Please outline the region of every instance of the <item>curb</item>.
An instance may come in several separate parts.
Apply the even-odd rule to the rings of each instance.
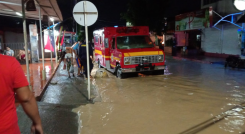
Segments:
[[[36,101],[41,101],[42,98],[45,93],[47,88],[54,76],[59,67],[60,64],[62,60],[61,59],[58,63],[58,64],[54,70],[54,72],[52,74],[50,78],[45,85],[40,95],[36,97]]]
[[[184,58],[178,57],[173,56],[173,59],[182,60],[187,60],[201,63],[206,64],[212,64],[212,62],[206,61],[204,61],[193,59]]]

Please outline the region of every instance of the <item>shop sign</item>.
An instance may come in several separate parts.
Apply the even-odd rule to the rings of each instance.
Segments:
[[[183,14],[175,16],[175,31],[193,30],[196,29],[210,28],[212,25],[212,18],[213,20],[212,11],[212,7],[208,8],[207,8],[197,11]]]

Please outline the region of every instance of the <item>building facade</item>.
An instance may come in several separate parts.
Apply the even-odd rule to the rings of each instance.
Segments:
[[[212,7],[213,9],[213,22],[212,27],[208,28],[202,29],[202,40],[201,44],[202,48],[205,52],[206,55],[218,57],[227,57],[227,55],[237,55],[243,57],[244,53],[244,41],[241,41],[242,39],[237,31],[245,29],[244,28],[244,24],[242,23],[237,23],[238,18],[242,15],[243,15],[243,13],[242,9],[245,10],[245,0],[202,0],[202,3],[201,8],[204,9],[208,7]],[[244,7],[240,6],[244,4]]]

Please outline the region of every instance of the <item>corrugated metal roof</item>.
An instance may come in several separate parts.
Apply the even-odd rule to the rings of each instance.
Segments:
[[[26,11],[26,18],[29,19],[33,19],[38,20],[39,18],[39,14],[38,9],[40,4],[41,7],[41,16],[46,15],[50,17],[54,18],[55,21],[63,21],[62,15],[56,0],[35,0],[36,4],[37,11]],[[21,0],[0,0],[0,15],[7,16],[17,17],[21,17],[16,14],[16,12],[22,13],[22,11]]]

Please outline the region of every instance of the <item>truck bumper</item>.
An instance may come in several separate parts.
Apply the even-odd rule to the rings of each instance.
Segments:
[[[135,68],[124,68],[120,69],[122,70],[122,73],[127,73],[142,72],[152,71],[161,70],[165,70],[165,66],[160,66],[146,67],[148,68],[142,67],[140,66],[139,68],[139,66]]]

